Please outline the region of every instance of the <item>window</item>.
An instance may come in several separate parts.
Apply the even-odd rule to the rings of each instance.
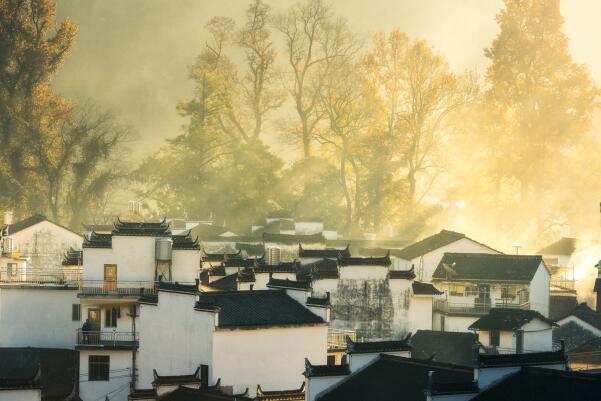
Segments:
[[[81,321],[81,305],[79,304],[72,304],[72,321]]]
[[[88,379],[90,381],[109,381],[110,360],[110,356],[91,355],[89,356]]]
[[[330,366],[334,366],[336,361],[336,359],[334,355],[328,355],[327,358],[327,365]]]
[[[489,346],[493,346],[498,347],[500,343],[500,332],[497,330],[491,330],[489,333]]]
[[[117,323],[118,315],[120,314],[120,310],[118,306],[114,306],[106,309],[105,310],[105,327],[117,327]]]
[[[15,263],[7,263],[7,274],[13,277],[17,276],[17,264]]]
[[[478,295],[478,287],[476,286],[466,286],[465,289],[465,296],[472,296],[477,297]]]
[[[516,293],[515,288],[509,287],[502,287],[501,290],[501,298],[506,299],[511,299],[515,298]]]
[[[450,287],[450,295],[453,296],[463,296],[465,291],[465,286],[463,285],[455,284],[451,284]]]

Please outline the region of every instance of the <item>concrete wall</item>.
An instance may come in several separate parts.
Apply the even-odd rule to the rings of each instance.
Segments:
[[[317,365],[326,363],[327,349],[327,325],[314,326],[241,330],[230,330],[220,329],[215,332],[213,344],[214,348],[212,367],[214,379],[220,378],[223,386],[233,386],[234,393],[244,392],[248,386],[251,398],[255,394],[258,383],[265,389],[288,389],[299,388],[304,379],[304,358],[308,358],[313,363]]]
[[[549,315],[549,299],[550,277],[549,273],[543,263],[541,263],[530,284],[530,308],[539,311],[543,316],[548,317]]]
[[[181,375],[193,373],[200,364],[211,365],[213,349],[213,332],[215,324],[213,313],[194,310],[195,296],[191,294],[183,294],[159,291],[159,305],[141,305],[139,322],[140,342],[138,362],[139,376],[139,388],[150,388],[153,380],[152,370],[156,369],[160,375]],[[209,371],[209,380],[213,383],[212,367]]]
[[[132,351],[121,350],[119,351],[94,350],[80,350],[80,375],[79,392],[80,398],[84,401],[104,400],[107,395],[111,401],[127,401],[131,379],[132,357]],[[109,366],[109,381],[89,381],[88,371],[89,369],[89,355],[107,355],[110,357]]]
[[[0,401],[41,401],[41,390],[37,389],[27,389],[23,390],[0,390]]]
[[[28,268],[45,269],[58,269],[62,268],[62,260],[65,253],[70,248],[81,249],[83,241],[83,237],[67,229],[48,221],[44,221],[13,234],[8,234],[13,240],[13,249],[20,251],[26,256],[31,258],[28,264]]]
[[[36,288],[0,288],[0,347],[45,347],[74,349],[76,337],[76,329],[80,327],[83,322],[77,321],[72,321],[72,304],[79,304],[76,289],[58,289],[34,287]]]

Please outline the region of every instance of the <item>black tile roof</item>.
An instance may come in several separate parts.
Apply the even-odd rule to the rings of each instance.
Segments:
[[[273,390],[269,391],[263,390],[261,386],[257,385],[256,397],[256,401],[261,401],[266,400],[273,401],[277,400],[286,401],[305,401],[305,382],[303,382],[300,388],[296,389],[288,390]]]
[[[159,375],[155,369],[153,369],[153,385],[161,386],[162,385],[167,385],[190,384],[199,384],[201,381],[199,374],[200,370],[200,365],[193,374],[185,375],[170,375],[172,376],[164,375]]]
[[[471,368],[396,356],[381,354],[376,360],[318,395],[315,401],[363,401],[367,400],[374,401],[393,401],[404,400],[419,401],[426,400],[425,391],[428,381],[428,372],[433,371],[433,376],[437,383],[469,382],[473,377],[473,369]]]
[[[242,253],[239,249],[236,253],[207,253],[203,248],[202,254],[201,256],[203,261],[217,262],[221,262],[225,261],[228,257],[233,257],[238,256]]]
[[[329,297],[308,297],[307,300],[306,304],[307,306],[311,306],[326,307],[330,305],[330,302]]]
[[[570,350],[569,349],[569,354],[588,353],[596,353],[601,352],[601,337],[597,337],[585,342]],[[572,359],[572,355],[570,355],[570,360]]]
[[[336,260],[330,259],[323,259],[313,263],[305,265],[299,267],[297,274],[297,280],[306,280],[310,279],[314,280],[323,279],[336,279],[339,277],[338,264]]]
[[[253,327],[299,325],[306,325],[325,324],[322,318],[316,315],[287,295],[284,291],[276,290],[259,290],[255,291],[213,292],[201,293],[199,300],[196,304],[196,308],[200,309],[219,310],[219,327]]]
[[[247,256],[260,256],[264,254],[265,253],[265,249],[263,244],[259,244],[247,243],[238,242],[235,244],[235,248],[246,253]]]
[[[549,318],[555,321],[569,314],[578,304],[577,297],[575,296],[557,296],[551,295],[549,305]]]
[[[20,381],[24,384],[36,375],[39,367],[41,373],[42,395],[42,401],[50,401],[66,399],[73,394],[79,381],[79,353],[74,350],[50,348],[0,348],[0,389],[12,382]],[[78,399],[75,395],[69,399]]]
[[[532,366],[554,364],[563,364],[567,363],[567,358],[562,344],[562,348],[556,351],[523,353],[519,354],[478,354],[478,366],[483,367],[521,366]]]
[[[53,224],[62,228],[78,235],[82,235],[62,225],[57,223],[50,220],[46,217],[40,214],[36,214],[27,218],[14,223],[8,225],[0,226],[0,233],[3,233],[3,235],[11,235],[26,229],[42,222],[47,221]]]
[[[413,293],[416,295],[439,295],[443,294],[443,292],[434,287],[435,286],[429,283],[425,283],[414,281],[412,284]]]
[[[185,233],[171,236],[173,242],[172,247],[173,250],[200,250],[200,245],[198,241],[198,237],[193,239],[189,230]]]
[[[532,280],[538,268],[542,262],[542,257],[538,255],[515,255],[493,254],[461,253],[445,253],[433,275],[433,280],[444,281],[500,281],[528,283]]]
[[[309,360],[305,357],[305,370],[303,374],[306,378],[313,377],[340,376],[345,376],[350,374],[350,370],[348,364],[338,365],[315,365],[311,364]]]
[[[532,401],[591,401],[601,399],[601,375],[590,374],[532,367],[523,367],[518,371],[494,383],[471,400],[474,401],[521,401],[525,400]]]
[[[561,320],[568,316],[574,316],[596,328],[601,330],[601,314],[592,309],[585,303],[581,303],[575,307],[567,314],[556,320]]]
[[[295,289],[307,291],[311,289],[311,285],[310,281],[297,281],[285,279],[276,279],[271,277],[267,283],[267,287],[274,288],[291,289]]]
[[[358,257],[338,258],[338,264],[340,266],[363,265],[390,266],[391,262],[389,252],[385,256],[381,257],[368,257],[362,258],[363,257]]]
[[[42,389],[41,370],[40,366],[36,366],[34,371],[21,376],[15,375],[10,376],[12,377],[0,377],[0,390],[13,390],[36,389]]]
[[[254,270],[250,268],[244,268],[240,270],[239,271],[237,275],[237,281],[240,282],[255,282],[256,280]]]
[[[297,273],[300,267],[300,262],[295,260],[291,262],[281,262],[277,265],[269,265],[263,261],[256,263],[254,269],[255,273]]]
[[[181,292],[188,293],[195,293],[199,290],[196,284],[186,284],[175,282],[157,282],[157,289],[160,291]]]
[[[410,338],[410,345],[413,347],[412,352],[412,357],[420,359],[431,359],[438,362],[447,363],[464,366],[472,366],[475,362],[475,349],[480,347],[477,334],[465,332],[447,332],[428,330],[419,330]]]
[[[437,382],[434,374],[432,377],[432,382],[427,385],[426,392],[431,395],[447,395],[470,394],[477,394],[479,391],[478,383],[476,381],[454,382]]]
[[[81,266],[83,262],[83,251],[70,248],[64,255],[63,257],[62,264],[64,266]]]
[[[400,279],[413,280],[416,276],[414,271],[414,267],[412,265],[411,269],[407,270],[390,270],[388,275],[390,280],[391,279]]]
[[[557,326],[555,323],[544,316],[537,311],[533,310],[525,310],[513,308],[492,308],[487,315],[481,317],[468,327],[469,330],[496,330],[515,331],[517,330],[534,319],[538,319],[552,326]]]
[[[157,401],[252,401],[252,399],[247,397],[245,392],[245,395],[233,394],[226,394],[221,391],[219,391],[208,389],[198,389],[181,386],[173,391],[160,396]]]
[[[228,267],[253,267],[264,262],[264,254],[260,257],[247,258],[239,257],[234,257],[226,256],[224,261],[224,265]]]
[[[395,256],[399,257],[406,260],[410,260],[457,241],[461,239],[466,238],[465,234],[447,230],[441,230],[439,233],[432,235],[410,245],[397,252]]]
[[[237,283],[238,273],[233,273],[235,274],[231,274],[207,284],[210,287],[216,290],[223,291],[237,291],[238,287]]]
[[[340,257],[347,258],[351,256],[348,243],[345,248],[341,249],[332,248],[320,249],[304,249],[300,243],[298,256],[302,258],[331,258],[335,259]]]
[[[346,350],[347,354],[377,353],[404,351],[410,351],[411,347],[408,342],[412,334],[410,334],[403,339],[397,340],[362,342],[353,342],[347,335],[346,340],[347,345]]]
[[[112,234],[104,234],[93,232],[88,235],[88,236],[84,238],[83,244],[83,248],[112,248]]]
[[[225,267],[223,264],[219,266],[214,266],[209,269],[208,270],[208,275],[211,276],[226,276],[226,272]]]
[[[313,243],[325,243],[325,239],[321,233],[309,235],[299,235],[281,234],[263,233],[263,242],[273,242],[286,244]]]
[[[112,231],[112,235],[121,236],[171,236],[171,232],[169,223],[167,223],[165,218],[159,222],[126,222],[117,218]]]
[[[546,255],[572,255],[576,249],[578,245],[579,240],[576,238],[562,237],[561,239],[543,248],[536,252],[537,254]]]

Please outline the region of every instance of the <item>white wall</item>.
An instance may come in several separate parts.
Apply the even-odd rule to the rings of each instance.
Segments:
[[[550,278],[549,273],[543,263],[541,262],[530,284],[530,293],[529,297],[530,301],[530,308],[539,312],[545,317],[549,317],[549,300]]]
[[[80,321],[72,321],[72,304],[79,304],[76,289],[28,288],[5,288],[0,288],[0,347],[48,347],[73,349],[76,341],[76,330],[84,323]]]
[[[311,377],[306,379],[306,386],[305,401],[314,401],[316,396],[320,393],[329,388],[335,384],[349,376],[345,375],[343,376],[335,376],[315,377]]]
[[[449,332],[472,332],[467,328],[474,322],[479,319],[479,316],[448,316],[448,314],[445,318],[445,326],[444,331]],[[432,329],[435,330],[441,331],[440,317],[445,316],[437,312],[434,312],[432,318]]]
[[[159,375],[181,375],[192,374],[200,364],[211,365],[213,348],[214,313],[194,310],[195,298],[194,294],[184,294],[159,291],[159,305],[140,305],[140,314],[139,325],[140,339],[138,356],[139,382],[138,388],[150,388],[153,380],[152,370],[156,369]],[[209,368],[209,379],[213,385],[212,377],[213,369]]]
[[[80,350],[80,375],[79,392],[80,398],[84,401],[104,400],[105,396],[108,394],[111,401],[126,401],[129,393],[129,384],[131,381],[132,351],[118,350],[120,351],[93,350]],[[110,357],[109,366],[109,381],[89,381],[88,372],[90,355],[107,355]]]
[[[497,254],[500,252],[495,251],[468,238],[464,238],[430,252],[422,256],[413,259],[409,261],[404,261],[401,259],[400,263],[405,269],[409,269],[414,264],[418,282],[419,281],[431,282],[432,275],[446,252],[465,253],[474,253]]]
[[[176,281],[182,283],[193,283],[198,278],[200,271],[200,250],[172,250],[172,281]]]
[[[516,347],[515,337],[515,333],[511,331],[499,331],[499,343],[498,347],[508,349],[515,351]],[[484,330],[478,332],[478,338],[480,342],[486,347],[490,347],[490,331]]]
[[[538,319],[534,319],[523,326],[522,327],[524,334],[524,349],[528,351],[552,351],[552,328],[549,324]]]
[[[37,389],[26,389],[22,390],[0,390],[0,401],[41,401],[41,390]]]
[[[269,278],[270,273],[255,273],[255,280],[253,288],[255,290],[262,290],[269,289],[266,284],[269,282],[270,276]],[[296,273],[273,273],[272,276],[275,279],[281,279],[296,280]]]
[[[327,326],[323,325],[294,327],[241,330],[232,330],[220,329],[215,332],[214,339],[214,349],[212,367],[214,379],[221,378],[221,384],[225,386],[233,386],[234,393],[242,393],[248,387],[251,398],[255,394],[258,383],[265,389],[290,389],[299,388],[304,379],[304,358],[308,358],[313,363],[317,365],[326,363],[327,355]]]
[[[83,241],[83,237],[69,230],[48,221],[43,221],[39,223],[13,234],[9,233],[9,237],[13,238],[13,249],[20,251],[26,256],[31,257],[28,267],[32,268],[49,269],[58,269],[62,268],[62,260],[65,253],[70,248],[81,249]]]
[[[88,317],[88,309],[100,309],[100,332],[125,332],[132,333],[132,317],[128,316],[132,304],[131,300],[124,301],[123,299],[115,299],[113,303],[109,300],[103,300],[103,304],[92,300],[82,299],[81,311],[82,317],[80,328]],[[109,309],[115,307],[120,309],[120,317],[117,318],[117,327],[106,327],[106,309]],[[139,331],[139,326],[137,326],[135,331]],[[136,320],[136,324],[138,325],[140,321]]]

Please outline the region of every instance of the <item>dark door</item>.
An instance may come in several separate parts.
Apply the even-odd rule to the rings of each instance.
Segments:
[[[523,345],[524,341],[523,336],[523,331],[519,331],[517,332],[516,333],[516,353],[520,354],[523,353]]]
[[[440,325],[441,329],[440,331],[444,332],[445,330],[445,316],[440,316]]]
[[[90,325],[90,331],[95,332],[101,331],[100,330],[100,309],[98,308],[92,308],[88,309],[88,317]]]

